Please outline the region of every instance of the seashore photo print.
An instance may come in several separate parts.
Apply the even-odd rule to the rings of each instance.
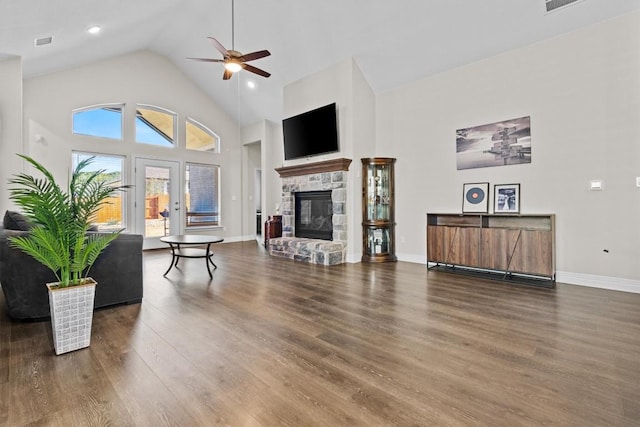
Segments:
[[[457,170],[531,163],[531,137],[530,116],[456,130],[456,148]]]

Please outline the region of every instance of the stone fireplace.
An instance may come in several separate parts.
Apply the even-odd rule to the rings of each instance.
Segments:
[[[337,159],[327,161],[280,168],[276,169],[282,179],[282,201],[281,206],[283,234],[281,238],[271,239],[268,246],[270,254],[307,262],[328,265],[339,264],[345,262],[348,236],[347,231],[347,215],[346,206],[348,169],[351,159]],[[326,228],[330,222],[331,231],[322,233],[310,233],[314,236],[299,237],[300,227],[305,233],[310,228]],[[316,203],[308,197],[311,196],[324,198],[325,203]],[[298,201],[304,202],[300,213],[296,216],[296,205]]]

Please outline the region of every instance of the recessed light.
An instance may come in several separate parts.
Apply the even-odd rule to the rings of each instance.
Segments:
[[[89,28],[88,29],[87,31],[91,34],[97,34],[101,31],[101,27],[99,26],[93,26]]]
[[[247,85],[250,89],[254,89],[256,86],[255,82],[251,81],[247,81]]]

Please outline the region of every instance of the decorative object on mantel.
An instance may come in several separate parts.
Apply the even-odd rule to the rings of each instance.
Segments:
[[[488,213],[489,187],[489,182],[483,182],[481,183],[464,183],[463,188],[462,213]]]
[[[487,167],[522,164],[531,163],[531,135],[530,116],[515,119],[457,130],[456,136],[457,170]]]
[[[520,184],[500,184],[494,186],[494,214],[518,214],[520,210]]]
[[[362,239],[363,249],[362,262],[383,262],[396,261],[395,248],[395,222],[394,205],[395,201],[394,190],[394,170],[395,158],[379,158],[361,158],[362,165],[363,205],[363,235]]]
[[[25,216],[35,225],[27,236],[15,236],[10,238],[11,245],[20,249],[54,272],[59,282],[47,284],[51,314],[55,352],[60,354],[86,347],[90,344],[92,319],[96,282],[87,276],[90,268],[104,249],[117,237],[119,232],[105,233],[89,233],[92,219],[101,207],[107,203],[106,199],[115,193],[130,187],[126,185],[114,186],[103,179],[105,170],[83,171],[95,159],[91,157],[78,163],[65,190],[60,187],[50,172],[42,165],[30,157],[19,155],[39,171],[45,178],[36,178],[23,172],[10,179],[9,197],[22,209]]]
[[[275,171],[278,172],[280,177],[282,178],[294,176],[307,175],[337,171],[348,171],[352,160],[345,158],[334,159],[320,162],[308,163],[290,166],[285,166],[280,168],[276,168]]]

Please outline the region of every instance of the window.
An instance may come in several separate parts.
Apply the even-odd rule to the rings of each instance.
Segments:
[[[136,142],[167,147],[173,147],[176,139],[176,114],[167,110],[152,106],[142,105],[138,105],[136,111]]]
[[[219,225],[219,166],[191,163],[186,163],[186,179],[185,204],[187,208],[186,219],[186,227],[203,226],[214,226]]]
[[[84,172],[92,172],[98,170],[103,170],[100,179],[113,184],[114,186],[123,184],[124,157],[120,156],[73,152],[72,155],[72,164],[74,169],[81,160],[91,157],[95,157],[92,163],[85,168]],[[106,200],[107,204],[103,205],[97,213],[93,223],[97,226],[99,231],[110,231],[119,230],[125,228],[124,214],[126,197],[123,197],[125,193],[121,192],[117,192]]]
[[[204,151],[218,153],[219,151],[219,137],[209,129],[200,123],[190,118],[186,118],[186,148],[190,150]]]
[[[122,113],[124,104],[104,104],[102,105],[81,108],[72,112],[72,133],[107,138],[122,140],[123,131],[123,118]]]

